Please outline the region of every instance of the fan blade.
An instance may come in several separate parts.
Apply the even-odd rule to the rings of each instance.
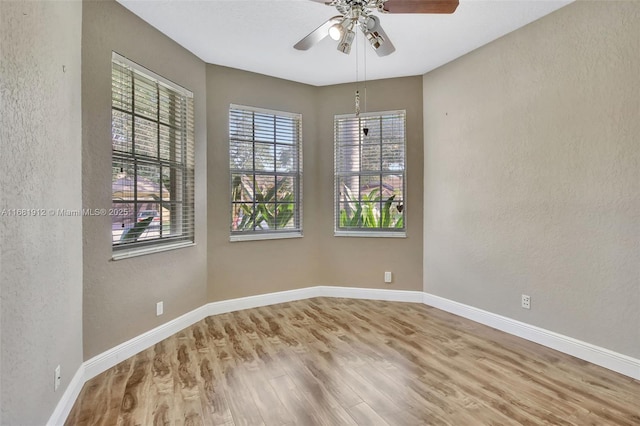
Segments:
[[[389,13],[421,13],[444,14],[450,14],[454,12],[459,4],[459,0],[387,0],[384,4],[384,10]]]
[[[362,28],[365,36],[373,48],[377,55],[381,57],[386,56],[394,52],[395,48],[389,39],[386,33],[382,28],[378,17],[370,15],[366,28]]]
[[[320,41],[329,35],[329,29],[334,25],[341,22],[344,18],[340,15],[331,18],[313,31],[294,45],[294,48],[298,50],[307,50]]]

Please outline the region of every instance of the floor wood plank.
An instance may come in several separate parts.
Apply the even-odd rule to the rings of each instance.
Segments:
[[[86,382],[65,424],[70,425],[416,425],[611,425],[640,426],[640,382],[575,358],[422,304],[329,298],[315,298],[208,317]]]

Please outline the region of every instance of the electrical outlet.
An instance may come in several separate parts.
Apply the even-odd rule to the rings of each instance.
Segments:
[[[156,308],[156,315],[159,316],[163,314],[163,301],[161,301],[157,303]]]
[[[531,297],[528,295],[522,294],[521,300],[521,304],[522,308],[526,309],[530,309],[531,307]]]
[[[387,283],[391,283],[392,281],[392,272],[388,272],[388,271],[384,273],[384,282]]]
[[[54,375],[54,391],[57,391],[60,385],[61,381],[61,366],[59,365],[55,368]]]

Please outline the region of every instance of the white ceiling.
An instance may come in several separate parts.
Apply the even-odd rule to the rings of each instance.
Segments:
[[[318,86],[356,81],[356,60],[355,43],[349,56],[336,50],[337,43],[328,37],[306,52],[293,49],[293,45],[329,18],[338,14],[335,8],[308,0],[117,0],[124,6],[206,62],[245,70]],[[367,80],[404,76],[421,75],[560,8],[573,0],[461,0],[456,12],[451,15],[417,14],[380,14],[381,25],[396,48],[396,52],[380,59],[360,35],[358,43],[359,81],[364,78],[364,60]]]

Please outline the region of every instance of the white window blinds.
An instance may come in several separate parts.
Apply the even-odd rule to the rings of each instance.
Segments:
[[[404,236],[406,220],[405,197],[405,111],[363,113],[358,116],[351,114],[334,116],[335,203],[335,235],[386,236]]]
[[[231,190],[231,240],[255,239],[262,235],[269,235],[274,238],[295,235],[300,236],[302,231],[302,163],[301,134],[302,118],[301,114],[276,111],[237,105],[231,105],[229,111],[229,151]]]
[[[194,241],[194,122],[193,99],[191,92],[114,53],[112,59],[112,241],[114,252],[134,249],[159,247]]]

